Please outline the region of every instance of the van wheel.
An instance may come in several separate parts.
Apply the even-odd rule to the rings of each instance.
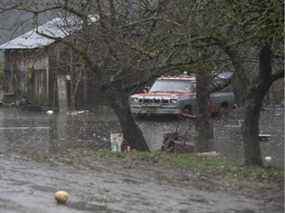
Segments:
[[[229,107],[229,103],[227,102],[222,102],[221,104],[221,108],[224,109],[228,109]]]
[[[222,102],[220,106],[220,111],[219,109],[220,113],[221,114],[227,114],[229,111],[229,103],[227,102]]]

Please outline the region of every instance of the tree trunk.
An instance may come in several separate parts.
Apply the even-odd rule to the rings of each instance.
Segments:
[[[128,94],[125,93],[121,91],[117,90],[118,91],[112,91],[110,96],[110,94],[109,94],[111,106],[118,118],[124,135],[124,138],[126,142],[130,147],[140,151],[149,151],[149,148],[140,129],[136,123],[131,113],[131,112],[128,99]]]
[[[198,133],[198,135],[196,143],[196,151],[201,152],[205,152],[209,151],[212,147],[211,141],[212,135],[212,126],[210,122],[209,109],[209,77],[208,73],[202,71],[202,72],[197,73],[196,77],[197,81],[197,85],[196,89],[197,95],[197,104],[198,110],[196,124],[196,129]]]
[[[270,88],[272,82],[271,79],[271,50],[269,45],[265,45],[261,50],[259,56],[259,75],[256,84],[252,87],[251,87],[245,100],[245,119],[242,127],[243,141],[244,145],[244,149],[245,165],[255,165],[262,166],[262,159],[259,141],[259,125],[260,113],[262,106],[263,101],[266,94]]]
[[[244,148],[244,152],[245,164],[248,165],[262,165],[262,160],[260,147],[258,135],[259,135],[259,125],[260,111],[262,106],[262,102],[263,98],[262,97],[258,92],[258,90],[253,90],[252,88],[252,98],[248,99],[246,99],[245,106],[245,116],[244,114],[245,119],[243,125],[242,124],[242,129]]]
[[[233,66],[235,70],[233,78],[232,83],[234,87],[234,92],[236,96],[236,100],[239,106],[240,105],[244,105],[247,93],[248,87],[250,86],[250,82],[246,75],[247,71],[247,70],[244,65],[241,55],[238,49],[234,46],[226,45],[226,43],[219,41],[219,45],[229,57]]]
[[[75,109],[76,111],[76,95],[75,94],[71,94],[70,97],[70,110],[74,111]]]

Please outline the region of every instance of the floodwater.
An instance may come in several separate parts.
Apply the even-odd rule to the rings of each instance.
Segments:
[[[219,118],[216,118],[211,121],[213,126],[213,136],[212,143],[213,150],[221,153],[229,159],[243,163],[243,156],[244,152],[243,148],[241,132],[242,114],[242,110],[237,110],[229,112],[230,113]],[[278,168],[284,168],[284,108],[267,108],[266,110],[262,111],[260,121],[260,130],[261,134],[265,134],[270,136],[268,140],[262,141],[260,143],[263,159],[267,156],[273,158],[269,165]],[[195,143],[195,138],[197,134],[195,130],[195,125],[193,120],[171,120],[166,118],[154,119],[149,118],[137,120],[151,149],[155,150],[160,149],[163,139],[163,134],[177,131],[180,135]]]
[[[13,150],[31,152],[47,152],[54,153],[67,148],[82,147],[90,147],[98,149],[103,148],[110,148],[110,134],[121,132],[116,116],[106,107],[96,109],[95,113],[86,111],[73,112],[66,114],[58,114],[48,115],[44,112],[40,113],[32,112],[25,112],[12,108],[0,108],[0,138],[2,142],[0,145],[0,150]],[[214,138],[212,140],[214,149],[232,160],[243,162],[243,149],[240,129],[240,112],[232,112],[230,116],[222,119],[213,120],[214,134]],[[260,124],[261,133],[270,135],[269,141],[261,141],[262,153],[263,157],[272,156],[271,166],[282,168],[284,167],[284,108],[277,110],[269,110],[262,113]],[[136,120],[137,121],[151,150],[159,150],[163,141],[163,134],[176,131],[185,138],[193,142],[196,136],[194,121],[188,120],[180,120],[168,118],[148,118]]]
[[[80,112],[60,115],[32,112],[25,112],[12,108],[0,108],[0,213],[69,213],[100,212],[105,213],[118,212],[147,212],[212,213],[264,213],[269,212],[276,213],[283,212],[279,209],[272,209],[261,201],[228,192],[216,192],[203,191],[193,187],[174,186],[161,182],[158,177],[151,177],[143,173],[131,170],[119,171],[99,167],[91,170],[77,168],[61,164],[55,165],[44,162],[38,162],[26,160],[22,156],[44,153],[51,156],[56,153],[68,148],[84,147],[89,148],[108,148],[110,132],[120,132],[120,127],[112,114],[103,110],[97,113]],[[171,121],[159,122],[149,121],[139,121],[150,146],[154,149],[160,148],[161,143],[159,139],[163,137],[161,133],[175,130],[186,132],[192,125],[188,122]],[[65,206],[57,205],[52,196],[58,190],[67,190],[71,195],[69,203]]]

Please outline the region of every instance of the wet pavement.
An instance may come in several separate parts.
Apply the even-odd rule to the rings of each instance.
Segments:
[[[120,130],[116,119],[108,113],[101,112],[97,114],[85,113],[62,115],[49,115],[45,113],[23,112],[14,108],[0,108],[0,213],[69,213],[100,212],[104,213],[111,212],[147,212],[212,213],[281,213],[280,208],[271,207],[261,200],[246,197],[237,193],[216,191],[212,192],[200,190],[193,186],[177,186],[161,182],[159,178],[131,170],[119,171],[97,165],[92,170],[59,164],[54,164],[25,160],[24,156],[44,153],[51,156],[62,150],[80,147],[94,148],[109,147],[109,134]],[[156,134],[152,129],[167,131],[172,131],[178,128],[182,131],[187,130],[192,124],[174,121],[167,122],[140,121],[140,125],[153,149],[159,148],[161,134]],[[53,194],[59,190],[67,190],[71,195],[70,201],[67,206],[57,205],[53,198]]]

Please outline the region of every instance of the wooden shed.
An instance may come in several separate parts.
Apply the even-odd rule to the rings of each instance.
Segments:
[[[58,17],[52,20],[0,46],[0,50],[4,50],[4,101],[11,101],[20,103],[24,100],[32,105],[45,106],[56,108],[60,108],[69,107],[74,108],[82,106],[87,103],[88,95],[88,84],[84,65],[80,64],[80,60],[76,60],[76,54],[69,48],[61,42],[57,42],[54,40],[40,35],[36,32],[40,32],[57,38],[66,39],[70,38],[70,31],[65,31],[60,26],[63,20]]]

